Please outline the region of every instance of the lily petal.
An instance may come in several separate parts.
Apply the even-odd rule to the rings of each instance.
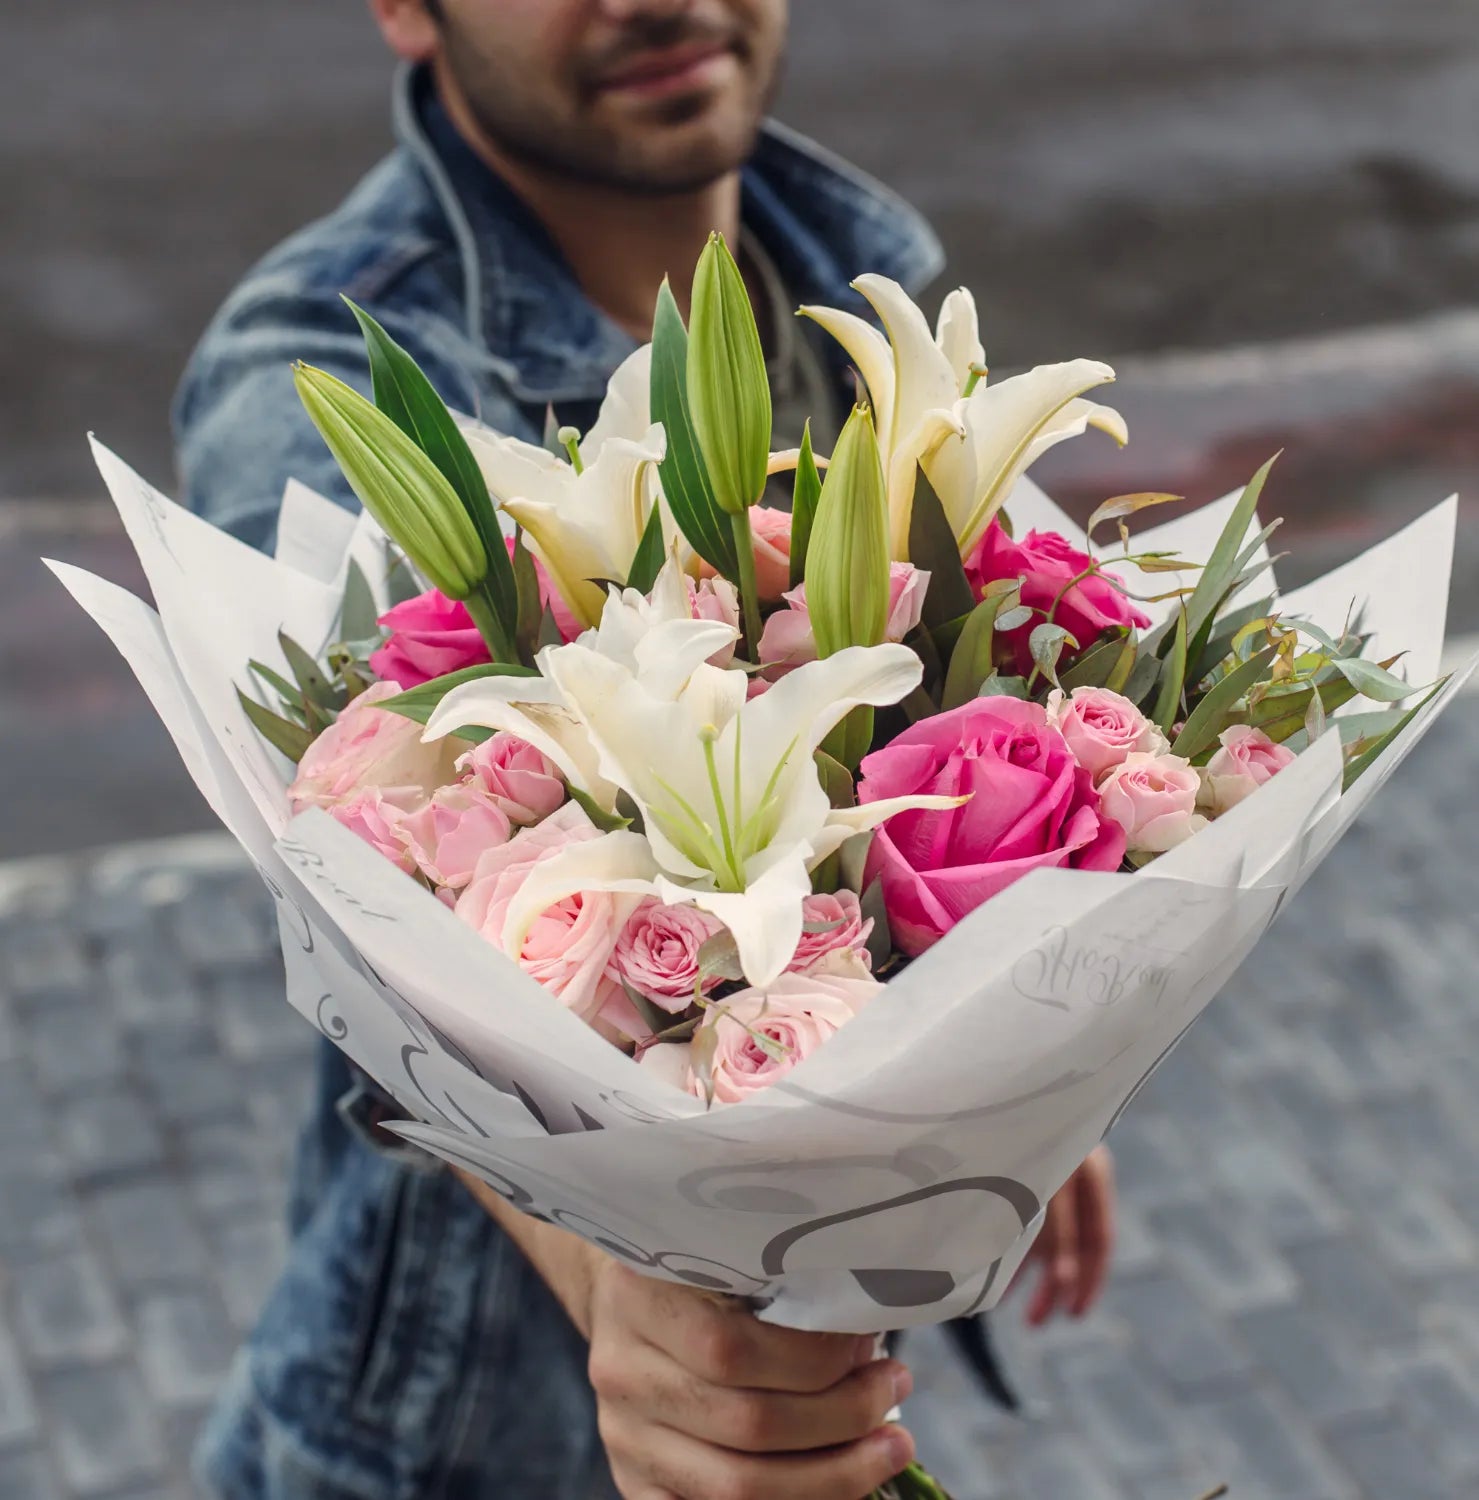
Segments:
[[[607,441],[612,438],[641,441],[652,425],[650,413],[650,378],[652,351],[651,344],[645,344],[628,356],[612,374],[596,420],[580,444],[581,457],[587,465],[595,462]]]
[[[977,310],[973,295],[966,287],[958,287],[944,298],[937,321],[935,340],[949,364],[957,382],[955,394],[960,395],[974,365],[985,365],[985,352],[980,340]]]
[[[816,322],[840,344],[853,362],[867,387],[875,414],[875,425],[882,441],[885,433],[892,432],[895,407],[895,381],[894,356],[887,339],[875,328],[860,317],[842,310],[818,306],[802,306],[798,312]]]

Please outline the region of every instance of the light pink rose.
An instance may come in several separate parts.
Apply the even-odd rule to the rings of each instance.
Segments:
[[[425,804],[405,816],[399,830],[416,867],[435,885],[457,890],[468,884],[484,851],[506,843],[513,833],[510,819],[497,800],[476,783],[465,781],[438,789]]]
[[[772,670],[767,674],[773,679],[799,665],[816,659],[816,648],[803,584],[785,592],[782,597],[787,607],[770,614],[763,627],[759,649],[760,662]],[[903,562],[891,562],[889,611],[885,628],[885,640],[900,642],[919,622],[929,577],[928,573]]]
[[[911,726],[886,746],[863,759],[858,794],[861,804],[913,793],[967,796],[964,804],[948,810],[910,810],[888,819],[873,836],[864,880],[880,879],[892,936],[904,953],[915,955],[927,949],[970,912],[1034,868],[1071,868],[1104,871],[1118,869],[1126,847],[1123,831],[1102,813],[1089,773],[1079,766],[1040,705],[1001,696],[980,698]]]
[[[722,577],[704,577],[697,582],[690,578],[685,578],[691,616],[696,619],[719,622],[738,629],[740,625],[741,608],[738,593],[734,585]],[[708,658],[709,663],[720,668],[728,668],[735,654],[735,643],[731,642]]]
[[[330,815],[381,855],[409,874],[415,870],[416,864],[403,833],[403,823],[408,813],[393,800],[394,791],[389,794],[371,786],[337,802],[328,808]]]
[[[1205,826],[1208,820],[1195,812],[1200,781],[1197,770],[1186,759],[1168,754],[1133,753],[1107,774],[1099,788],[1104,816],[1114,821],[1124,831],[1128,852],[1154,854],[1166,852]]]
[[[407,811],[429,797],[432,791],[455,780],[454,760],[466,749],[466,742],[451,737],[423,744],[421,724],[375,705],[398,695],[401,689],[394,683],[380,681],[352,700],[304,754],[288,793],[295,814],[311,806],[329,809],[363,791],[379,789],[396,805]]]
[[[1264,731],[1245,725],[1233,725],[1222,731],[1219,737],[1220,747],[1211,757],[1201,773],[1201,786],[1198,805],[1211,816],[1218,816],[1239,803],[1295,759],[1295,754],[1284,745],[1273,742]]]
[[[833,894],[811,894],[802,899],[803,926],[820,929],[803,932],[794,955],[787,967],[790,971],[805,971],[827,956],[848,949],[861,957],[866,968],[870,962],[866,944],[873,925],[872,919],[863,919],[858,896],[854,892],[845,889]]]
[[[992,520],[964,568],[978,598],[988,583],[1002,579],[1021,579],[1021,603],[1037,612],[1031,620],[1000,636],[1013,650],[1017,670],[1026,676],[1033,668],[1029,642],[1032,629],[1043,622],[1046,611],[1052,608],[1054,621],[1064,627],[1078,643],[1078,650],[1065,652],[1065,662],[1091,646],[1108,630],[1132,626],[1144,629],[1151,622],[1110,580],[1117,576],[1102,569],[1080,578],[1093,560],[1058,533],[1034,531],[1018,542],[1009,537],[996,518]]]
[[[527,825],[539,822],[567,800],[567,788],[556,767],[543,753],[526,741],[507,731],[499,731],[464,755],[455,764],[466,780],[475,783],[490,795],[513,824]]]
[[[594,1024],[608,1004],[631,1009],[618,984],[605,972],[616,940],[634,901],[608,892],[582,892],[549,906],[534,922],[516,958],[521,967],[578,1016]],[[534,867],[574,844],[601,836],[576,803],[567,803],[548,818],[480,856],[473,878],[456,901],[455,914],[491,942],[504,950],[504,925],[510,903]]]
[[[1162,732],[1125,697],[1104,687],[1080,687],[1067,694],[1055,689],[1047,700],[1048,721],[1061,732],[1076,760],[1098,783],[1109,770],[1122,763],[1130,753],[1162,754],[1168,750],[1168,742]]]
[[[715,918],[691,906],[664,903],[655,898],[645,898],[632,913],[615,942],[607,973],[649,998],[659,1008],[677,1015],[693,1003],[697,989],[708,994],[719,982],[720,975],[701,977],[698,955],[703,943],[722,930],[722,924]]]
[[[846,1025],[884,987],[874,979],[786,973],[764,989],[746,989],[711,1006],[699,1030],[712,1032],[714,1049],[708,1071],[714,1102],[737,1103],[778,1081]],[[704,1078],[689,1065],[684,1085],[700,1098],[707,1096]]]
[[[760,600],[767,602],[779,599],[790,583],[790,548],[792,519],[790,513],[762,505],[755,505],[749,512],[754,551],[757,594]],[[716,571],[710,563],[701,560],[699,570],[700,578],[714,577]]]

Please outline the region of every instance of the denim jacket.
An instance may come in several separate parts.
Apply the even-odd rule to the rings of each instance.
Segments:
[[[225,1500],[479,1500],[524,1493],[581,1500],[614,1494],[598,1440],[581,1339],[537,1274],[449,1173],[376,1148],[365,1116],[372,1099],[327,1041],[319,1056],[316,1100],[294,1165],[288,1263],[235,1367],[200,1444],[201,1477]],[[612,370],[634,347],[633,339],[588,301],[540,223],[455,133],[420,71],[402,72],[393,95],[397,145],[334,212],[272,250],[231,295],[196,349],[176,401],[175,422],[185,504],[255,546],[272,547],[283,484],[293,476],[348,506],[356,503],[296,399],[289,364],[302,358],[367,391],[362,343],[341,293],[367,308],[411,352],[447,401],[502,430],[537,442],[552,405],[559,421],[588,428]],[[791,299],[862,308],[847,282],[865,269],[884,273],[916,292],[941,270],[940,246],[920,216],[885,188],[781,126],[768,123],[743,174],[742,219],[780,273]]]

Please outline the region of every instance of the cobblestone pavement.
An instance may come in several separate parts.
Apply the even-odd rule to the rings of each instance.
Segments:
[[[1016,1419],[988,1409],[932,1334],[906,1345],[922,1390],[907,1412],[925,1453],[963,1500],[1193,1500],[1217,1480],[1231,1480],[1233,1500],[1454,1500],[1479,1492],[1479,1099],[1472,1082],[1479,1027],[1470,978],[1479,966],[1478,878],[1463,838],[1479,761],[1479,699],[1457,704],[1146,1092],[1115,1136],[1123,1184],[1122,1247],[1106,1306],[1087,1322],[1028,1334],[1014,1305],[997,1320],[1027,1411]],[[206,1404],[282,1253],[279,1204],[286,1152],[306,1091],[310,1034],[284,1003],[266,899],[231,847],[215,837],[109,851],[89,862],[0,866],[0,1500],[185,1500],[187,1451]]]

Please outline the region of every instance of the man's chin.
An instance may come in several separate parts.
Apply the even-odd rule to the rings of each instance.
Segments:
[[[607,138],[619,143],[619,176],[634,190],[657,194],[690,191],[708,184],[742,166],[752,152],[759,129],[759,119],[747,111],[741,118],[735,112],[704,109],[690,115],[626,122],[626,129],[616,130]]]

